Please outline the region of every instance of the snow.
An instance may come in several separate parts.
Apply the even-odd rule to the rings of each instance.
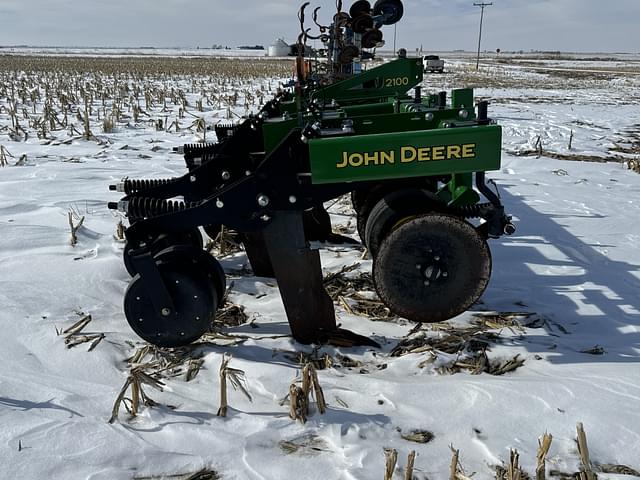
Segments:
[[[252,58],[267,56],[267,50],[257,50],[234,48],[223,49],[217,48],[183,48],[179,47],[165,48],[158,48],[154,47],[146,48],[88,47],[35,47],[23,46],[9,47],[0,47],[0,54],[26,55],[66,56],[89,57],[209,57],[248,57]]]
[[[224,329],[227,334],[246,336],[241,343],[216,339],[200,348],[205,364],[190,383],[182,375],[165,379],[165,391],[144,390],[161,405],[144,409],[132,420],[122,408],[117,422],[108,424],[112,406],[129,373],[126,361],[143,343],[129,329],[122,311],[122,297],[129,280],[121,260],[123,244],[114,237],[119,218],[106,208],[106,202],[118,200],[107,186],[123,177],[165,177],[183,173],[183,161],[170,148],[197,140],[197,134],[157,132],[150,124],[120,124],[114,134],[97,134],[102,143],[75,139],[72,143],[14,142],[0,131],[0,143],[16,156],[0,172],[0,391],[0,478],[56,478],[117,479],[194,473],[204,467],[215,469],[226,479],[370,479],[383,477],[385,447],[399,450],[398,479],[410,450],[417,451],[415,478],[448,478],[452,446],[460,450],[460,464],[477,479],[494,478],[494,467],[509,460],[509,448],[518,448],[523,469],[534,473],[538,437],[546,431],[554,435],[547,468],[572,473],[580,468],[574,433],[578,421],[585,425],[592,462],[640,467],[640,222],[640,177],[610,150],[640,131],[639,79],[601,79],[583,89],[546,87],[557,80],[516,65],[507,74],[539,84],[528,89],[483,87],[476,93],[493,101],[490,113],[504,128],[503,169],[491,174],[518,229],[516,235],[491,242],[494,275],[476,312],[530,312],[521,322],[529,327],[498,329],[487,353],[491,360],[507,360],[519,354],[525,365],[503,376],[441,373],[458,354],[422,352],[393,358],[389,353],[415,325],[403,320],[372,321],[335,306],[341,325],[381,342],[382,349],[322,347],[317,354],[345,355],[363,366],[334,366],[317,372],[329,407],[323,416],[314,410],[305,425],[288,418],[288,403],[281,403],[301,369],[288,352],[313,352],[291,339],[275,281],[237,273],[248,264],[243,252],[222,259],[235,303],[244,305],[252,323]],[[225,352],[232,354],[231,367],[244,370],[252,401],[230,388],[228,417],[216,417],[219,400],[218,368]],[[321,251],[324,269],[333,272],[359,261],[359,271],[370,271],[371,260],[361,260],[361,251],[335,247]],[[68,349],[60,332],[79,320],[82,312],[93,317],[82,333],[106,335],[91,352],[88,343]],[[602,162],[568,161],[516,154],[534,149],[539,136],[546,152],[601,157]],[[331,206],[332,218],[353,232],[355,219],[347,201]],[[429,76],[424,85],[434,89],[440,80],[453,87],[469,66],[459,61],[450,76]],[[69,246],[68,210],[86,218],[75,247]],[[432,431],[435,439],[425,444],[411,443],[400,436],[416,429]],[[446,324],[460,329],[473,326],[474,312],[468,312]],[[281,441],[307,445],[292,453],[284,452]],[[210,125],[226,110],[204,112]],[[421,333],[436,337],[444,333],[425,326]],[[23,153],[28,155],[26,166],[12,166]],[[10,124],[5,111],[0,112],[0,124]],[[599,474],[601,478],[626,478],[621,475]],[[570,131],[574,136],[572,150],[567,148]],[[599,346],[603,354],[583,353]]]

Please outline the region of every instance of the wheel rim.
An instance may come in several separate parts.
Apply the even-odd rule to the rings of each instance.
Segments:
[[[491,272],[491,254],[486,242],[473,226],[461,219],[450,215],[431,214],[408,220],[396,228],[383,240],[374,262],[373,277],[377,292],[381,299],[394,313],[411,320],[423,322],[438,322],[454,317],[465,311],[478,300],[486,288]]]

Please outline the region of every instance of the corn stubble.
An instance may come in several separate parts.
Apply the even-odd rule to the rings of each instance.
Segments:
[[[7,100],[0,104],[0,111],[7,114],[10,121],[8,125],[0,127],[15,142],[22,142],[36,136],[43,145],[59,145],[81,140],[107,144],[110,139],[98,137],[97,132],[108,135],[122,128],[133,128],[150,124],[163,131],[180,132],[184,130],[199,133],[202,141],[207,141],[208,126],[202,113],[214,110],[213,117],[232,118],[237,108],[249,112],[262,106],[273,90],[273,79],[289,77],[291,62],[287,60],[259,59],[249,62],[240,59],[206,58],[195,59],[158,57],[142,58],[109,58],[0,55],[0,97]],[[9,164],[3,146],[0,150],[0,168]]]
[[[312,393],[315,400],[317,409],[320,414],[325,414],[327,407],[323,391],[319,382],[316,370],[312,363],[307,363],[302,370],[302,378],[294,382],[290,385],[288,394],[290,407],[289,412],[290,419],[297,420],[305,424],[310,412],[310,398]]]

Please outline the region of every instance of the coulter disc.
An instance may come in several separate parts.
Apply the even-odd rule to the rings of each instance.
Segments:
[[[404,11],[403,4],[401,0],[379,0],[374,4],[373,11],[375,16],[381,15],[385,15],[387,17],[383,23],[385,25],[392,25],[398,22],[403,16]]]
[[[371,3],[367,0],[358,0],[352,5],[349,11],[350,18],[355,18],[363,14],[369,14],[371,11]]]

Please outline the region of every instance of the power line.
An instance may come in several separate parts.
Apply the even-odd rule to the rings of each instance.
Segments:
[[[481,7],[481,15],[479,33],[478,47],[477,56],[476,70],[480,69],[479,68],[479,62],[481,46],[482,30],[484,11],[485,7],[494,5],[492,4],[494,3],[474,3],[474,7],[475,6]]]

